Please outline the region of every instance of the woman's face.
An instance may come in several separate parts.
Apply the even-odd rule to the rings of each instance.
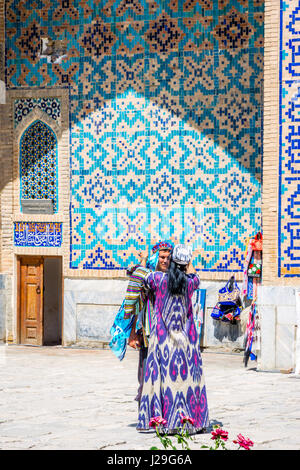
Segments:
[[[170,263],[170,251],[168,250],[161,250],[160,249],[159,254],[157,269],[159,271],[165,272],[168,270]]]

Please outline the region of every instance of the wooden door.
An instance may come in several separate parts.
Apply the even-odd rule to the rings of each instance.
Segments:
[[[37,345],[43,345],[43,259],[40,257],[31,257],[27,256],[20,259],[20,274],[19,278],[20,282],[20,286],[19,290],[20,296],[20,344]]]

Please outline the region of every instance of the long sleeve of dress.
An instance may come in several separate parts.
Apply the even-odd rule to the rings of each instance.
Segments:
[[[149,272],[150,274],[150,270],[141,266],[139,266],[132,274],[129,280],[125,296],[124,311],[125,311],[124,316],[125,319],[129,318],[133,315],[137,314],[141,309],[145,300],[145,296],[143,293],[144,279]]]
[[[200,285],[200,278],[198,274],[196,273],[191,273],[187,275],[188,279],[188,285],[191,290],[194,291],[198,289],[199,289]]]

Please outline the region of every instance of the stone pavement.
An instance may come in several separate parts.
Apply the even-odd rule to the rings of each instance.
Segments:
[[[129,349],[122,363],[118,361],[109,349],[97,350],[74,349],[59,347],[0,346],[0,449],[6,450],[11,449],[100,449],[119,450],[148,449],[153,445],[160,445],[155,436],[136,432],[137,404],[133,399],[137,389],[137,352]],[[300,379],[292,374],[256,372],[256,362],[250,361],[246,369],[243,364],[242,355],[211,352],[206,350],[202,353],[211,424],[219,423],[228,433],[232,440],[240,433],[254,441],[254,449],[300,449]],[[191,448],[196,450],[200,444],[210,443],[210,432],[196,436]]]

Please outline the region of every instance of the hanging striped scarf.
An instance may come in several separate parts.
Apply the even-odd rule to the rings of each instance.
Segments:
[[[142,289],[144,279],[149,272],[151,272],[150,269],[140,266],[133,272],[129,280],[129,281],[125,297],[124,312],[125,310],[124,317],[125,319],[129,318],[133,315],[138,315],[141,310],[142,310],[147,299],[145,293]]]

